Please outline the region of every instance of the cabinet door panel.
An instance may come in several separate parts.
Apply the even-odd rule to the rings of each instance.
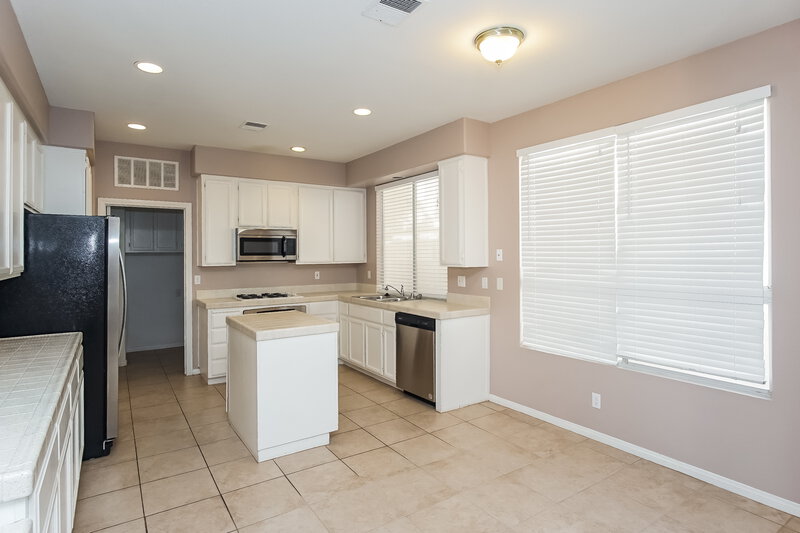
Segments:
[[[382,333],[381,326],[371,323],[365,323],[365,364],[367,369],[377,374],[383,374]]]
[[[366,197],[364,189],[345,190],[335,189],[333,193],[334,202],[333,219],[333,262],[357,263],[366,261]]]
[[[11,189],[12,197],[12,265],[12,274],[19,275],[24,269],[24,201],[26,153],[26,134],[27,124],[21,111],[18,106],[14,105],[12,120],[13,131],[12,154],[12,185]]]
[[[126,224],[127,236],[126,251],[131,252],[151,252],[155,250],[154,233],[154,229],[155,221],[154,212],[149,210],[131,209],[126,211]]]
[[[339,331],[339,358],[346,361],[350,359],[349,339],[350,329],[350,322],[348,318],[340,315],[339,322],[340,326]]]
[[[396,379],[396,329],[393,327],[383,327],[383,375],[394,382]]]
[[[333,191],[327,188],[307,187],[299,187],[298,255],[297,263],[323,264],[333,262],[332,237],[332,225]]]
[[[266,216],[267,184],[256,180],[238,180],[238,227],[267,227]]]
[[[349,324],[349,358],[350,362],[363,367],[365,364],[365,322],[350,319]]]
[[[268,185],[267,200],[267,226],[273,228],[286,228],[297,229],[298,189],[297,185],[287,184],[271,184]]]
[[[183,218],[181,215],[173,212],[157,211],[155,215],[155,250],[163,252],[174,252],[179,250],[178,225],[178,221]]]
[[[229,178],[203,176],[202,203],[202,224],[203,266],[232,266],[236,265],[235,244],[235,231],[237,204],[237,189],[235,179]]]
[[[11,274],[13,257],[14,239],[13,228],[14,224],[13,193],[12,165],[14,140],[13,117],[13,102],[10,95],[4,85],[0,81],[0,280]]]

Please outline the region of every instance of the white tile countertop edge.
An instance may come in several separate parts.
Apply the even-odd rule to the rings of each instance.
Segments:
[[[59,334],[6,338],[0,339],[0,502],[6,502],[29,496],[33,492],[35,470],[42,454],[45,442],[74,360],[78,354],[82,340],[82,333],[63,333]],[[14,414],[18,409],[22,414]]]
[[[242,332],[258,341],[313,335],[339,331],[339,324],[322,318],[297,311],[286,311],[273,313],[253,314],[227,317],[226,321],[229,326]]]
[[[410,300],[395,302],[377,302],[356,298],[356,296],[370,294],[369,291],[351,291],[333,290],[329,291],[301,292],[295,296],[284,298],[271,298],[244,300],[237,299],[233,296],[194,299],[195,305],[203,309],[233,309],[251,307],[308,303],[326,301],[338,301],[392,311],[409,313],[436,319],[447,319],[486,315],[490,313],[489,297],[463,297],[456,295],[449,301],[434,299]]]

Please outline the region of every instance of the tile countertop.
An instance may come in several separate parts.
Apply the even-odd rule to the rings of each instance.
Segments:
[[[33,491],[35,469],[42,453],[48,431],[56,414],[56,409],[74,361],[79,353],[82,340],[82,333],[64,333],[59,334],[6,338],[0,339],[0,503],[28,497]]]
[[[285,311],[272,313],[252,314],[228,317],[226,321],[229,326],[242,332],[258,341],[313,335],[339,331],[339,324],[322,318],[297,311]]]
[[[364,291],[326,291],[322,292],[300,292],[295,296],[284,298],[280,298],[241,300],[232,297],[196,299],[195,304],[204,309],[232,309],[246,307],[297,304],[326,301],[339,301],[398,312],[404,312],[436,319],[447,319],[486,315],[490,312],[488,302],[484,304],[475,304],[433,299],[409,300],[398,302],[377,302],[355,298],[355,296],[369,294]]]

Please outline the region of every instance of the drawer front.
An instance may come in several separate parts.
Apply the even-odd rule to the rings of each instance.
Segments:
[[[43,528],[49,512],[53,504],[53,499],[55,495],[56,481],[59,463],[58,456],[58,444],[56,434],[51,434],[48,444],[49,446],[40,465],[37,475],[38,482],[34,490],[34,495],[36,498],[37,514],[36,518],[37,522],[34,526],[34,530]]]
[[[209,362],[209,377],[216,377],[225,376],[227,372],[227,359],[223,359],[219,360],[213,360]]]
[[[211,312],[211,328],[227,328],[226,318],[229,316],[235,316],[243,314],[243,310],[239,310],[235,311],[229,311]]]
[[[227,328],[216,328],[211,330],[210,335],[210,342],[212,345],[219,344],[227,344],[228,337],[227,336]]]
[[[228,347],[227,343],[223,344],[216,344],[211,346],[209,352],[209,357],[210,361],[220,360],[225,361],[227,360],[228,352]]]
[[[60,405],[57,411],[56,420],[56,429],[58,436],[57,446],[63,447],[65,442],[67,430],[69,430],[71,409],[71,403],[68,392],[65,390],[60,401]]]
[[[382,310],[382,324],[389,326],[395,326],[395,311],[390,311]]]
[[[336,314],[339,309],[339,303],[335,301],[326,301],[322,302],[313,302],[306,305],[310,314],[317,315],[332,314]]]
[[[382,309],[350,304],[350,316],[364,320],[377,323],[381,323],[382,317]]]

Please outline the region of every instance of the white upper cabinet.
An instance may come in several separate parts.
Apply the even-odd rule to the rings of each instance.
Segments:
[[[298,225],[298,186],[290,183],[268,183],[267,188],[267,227],[272,228],[280,228],[297,229]]]
[[[88,161],[86,150],[51,146],[43,146],[44,159],[43,176],[43,212],[57,214],[87,215],[91,213],[91,168]]]
[[[329,263],[366,263],[366,189],[335,188],[327,187],[299,186],[298,263],[324,264]]]
[[[464,267],[488,267],[488,163],[486,158],[468,155],[463,155],[439,162],[440,192],[440,257],[442,265]]]
[[[362,189],[334,189],[333,194],[333,261],[339,263],[361,263],[366,261],[366,191]]]
[[[325,187],[300,186],[298,191],[299,205],[298,228],[298,251],[297,264],[307,263],[316,264],[333,262],[333,189]]]
[[[30,208],[38,212],[43,212],[43,168],[44,156],[40,142],[33,130],[27,122],[23,122],[21,135],[24,139],[23,155],[24,159],[23,163],[24,183],[24,203]]]
[[[202,226],[201,235],[201,266],[236,266],[235,233],[237,221],[238,191],[236,180],[231,178],[217,176],[201,175],[200,196]]]
[[[0,279],[11,277],[12,269],[14,242],[14,201],[12,168],[13,156],[13,100],[4,85],[0,81]]]
[[[12,265],[10,277],[18,276],[24,271],[24,212],[25,178],[27,129],[28,125],[19,107],[14,103],[12,118],[12,142],[11,151],[12,155],[11,168],[11,192],[12,236],[10,244],[12,251]]]
[[[262,228],[267,227],[267,201],[268,187],[267,183],[262,180],[242,179],[236,179],[238,186],[238,227],[245,228]]]

